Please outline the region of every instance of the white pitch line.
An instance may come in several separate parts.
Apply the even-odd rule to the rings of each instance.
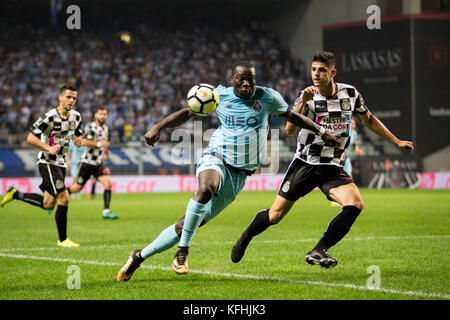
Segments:
[[[248,279],[262,281],[270,281],[294,283],[308,285],[321,286],[346,288],[365,291],[381,292],[391,294],[396,294],[409,296],[422,297],[445,299],[450,300],[450,295],[441,293],[429,293],[418,291],[408,291],[385,288],[370,288],[366,286],[360,286],[352,284],[338,283],[333,283],[318,281],[302,280],[270,277],[266,277],[248,274],[223,273],[197,270],[190,270],[191,273],[224,277]],[[1,257],[20,259],[39,260],[58,262],[67,262],[77,264],[85,264],[107,266],[115,266],[119,267],[123,265],[118,263],[96,261],[56,258],[48,257],[32,256],[0,253]],[[156,270],[171,270],[171,268],[158,266],[153,266],[143,265],[142,268]]]
[[[378,237],[374,236],[368,237],[363,237],[345,238],[341,241],[359,241],[382,240],[399,240],[422,239],[446,239],[450,238],[450,235],[413,235],[411,236],[392,236]],[[288,243],[311,242],[317,242],[319,238],[310,238],[308,239],[288,239],[266,240],[253,240],[252,243]],[[89,245],[82,246],[76,250],[86,249],[91,250],[101,248],[137,248],[142,247],[142,243],[138,244],[98,245],[93,246]],[[51,247],[23,248],[0,248],[0,252],[19,251],[33,251],[56,250],[61,250],[61,248],[56,246]],[[235,241],[207,241],[203,242],[196,242],[195,245],[225,245],[234,244]]]

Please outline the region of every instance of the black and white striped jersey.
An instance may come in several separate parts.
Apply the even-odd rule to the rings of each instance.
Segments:
[[[296,157],[312,165],[330,165],[343,166],[346,158],[346,150],[350,142],[351,130],[351,118],[353,114],[365,114],[368,110],[361,95],[353,86],[336,82],[336,94],[332,97],[326,97],[319,94],[315,94],[312,100],[308,101],[303,114],[335,135],[340,139],[340,145],[336,147],[325,146],[324,142],[320,136],[314,132],[306,129],[301,129],[298,135]],[[293,105],[296,106],[301,96],[301,91]]]
[[[65,120],[60,116],[55,107],[43,115],[30,126],[30,131],[44,143],[53,146],[59,144],[61,148],[58,154],[54,155],[51,154],[46,151],[40,151],[38,155],[38,163],[50,164],[62,167],[66,167],[66,157],[69,147],[69,142],[73,135],[81,136],[82,134],[81,124],[82,120],[80,113],[74,110],[70,111],[68,116]]]
[[[88,125],[85,129],[84,134],[84,138],[96,142],[100,142],[104,140],[108,140],[108,136],[109,134],[107,125],[100,126],[94,121]],[[80,162],[85,163],[92,165],[100,165],[103,160],[104,149],[96,147],[86,147],[86,149],[81,157]]]

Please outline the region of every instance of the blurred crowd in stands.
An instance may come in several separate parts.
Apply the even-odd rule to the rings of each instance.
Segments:
[[[140,139],[149,128],[172,112],[186,106],[186,93],[194,84],[202,82],[214,85],[229,85],[231,63],[237,60],[252,60],[257,68],[257,84],[277,89],[291,106],[297,94],[307,83],[304,63],[290,56],[289,52],[281,46],[275,33],[269,30],[263,24],[253,23],[238,27],[209,24],[191,24],[182,28],[162,26],[150,23],[140,23],[127,29],[129,33],[121,38],[118,30],[98,31],[71,33],[54,31],[49,27],[33,27],[25,25],[7,26],[0,23],[0,145],[24,145],[30,124],[50,108],[57,106],[59,87],[66,83],[75,84],[78,88],[78,101],[76,107],[86,124],[91,121],[95,106],[106,105],[109,115],[110,139],[112,143],[120,143]],[[217,116],[204,118],[204,128],[218,126]],[[282,119],[273,119],[273,126],[281,126]],[[170,136],[166,134],[161,137],[162,142],[169,140]]]

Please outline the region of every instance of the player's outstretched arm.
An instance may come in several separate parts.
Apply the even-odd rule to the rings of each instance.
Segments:
[[[168,116],[163,120],[155,124],[144,136],[147,144],[153,146],[159,140],[160,136],[160,132],[166,128],[170,128],[177,127],[181,125],[190,119],[193,115],[192,111],[188,108],[185,108],[173,113]]]
[[[413,142],[409,141],[404,141],[400,140],[375,116],[369,111],[364,114],[357,114],[365,126],[378,135],[395,144],[399,148],[409,152],[413,150]]]
[[[287,111],[284,115],[287,121],[291,122],[297,126],[314,132],[321,135],[322,139],[325,143],[325,145],[334,147],[340,145],[340,140],[334,135],[330,132],[307,117],[298,113],[297,111]]]

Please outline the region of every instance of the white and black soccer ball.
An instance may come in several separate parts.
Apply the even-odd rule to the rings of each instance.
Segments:
[[[193,112],[195,114],[199,116],[206,116],[212,113],[216,108],[219,103],[219,95],[216,89],[212,85],[201,83],[202,84],[197,84],[190,89],[187,95],[187,103],[189,107]]]

